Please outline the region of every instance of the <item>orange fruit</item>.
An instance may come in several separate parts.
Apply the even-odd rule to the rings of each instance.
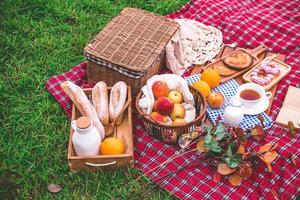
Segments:
[[[116,138],[107,138],[101,143],[100,150],[100,154],[103,155],[123,154],[125,151],[125,146],[122,142],[122,141]]]
[[[200,80],[194,83],[193,84],[192,86],[200,92],[202,93],[205,98],[207,98],[210,94],[211,93],[209,84],[207,82]]]
[[[211,88],[217,87],[220,83],[221,78],[219,74],[216,70],[209,68],[211,69],[207,69],[202,72],[201,76],[201,80],[205,81],[206,82],[210,85]]]

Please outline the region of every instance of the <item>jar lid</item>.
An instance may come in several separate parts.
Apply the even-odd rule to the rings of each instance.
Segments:
[[[81,129],[85,129],[89,127],[91,124],[91,122],[89,118],[87,117],[81,117],[77,119],[76,122],[76,126]]]

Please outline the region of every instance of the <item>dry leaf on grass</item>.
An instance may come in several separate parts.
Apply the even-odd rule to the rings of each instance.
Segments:
[[[200,139],[197,143],[197,145],[196,149],[201,152],[203,153],[204,152],[208,152],[209,149],[208,148],[205,144],[205,140],[204,139]]]
[[[243,178],[236,173],[233,174],[229,176],[229,181],[233,186],[237,186],[241,183]]]
[[[231,174],[236,171],[236,169],[230,168],[226,165],[228,164],[225,164],[221,163],[223,164],[218,164],[217,172],[221,174],[222,175],[227,175]]]
[[[47,187],[50,192],[53,193],[57,193],[62,189],[60,185],[54,184],[49,184]]]

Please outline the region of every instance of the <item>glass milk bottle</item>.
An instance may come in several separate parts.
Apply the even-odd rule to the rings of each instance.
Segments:
[[[101,137],[98,131],[95,127],[91,125],[91,120],[87,117],[81,117],[76,120],[72,121],[71,125],[74,130],[74,135],[73,133],[72,140],[73,146],[77,156],[88,156],[99,155],[99,150],[101,142]]]
[[[228,107],[227,105],[224,111],[224,122],[228,124],[229,126],[234,127],[239,125],[242,121],[244,117],[244,115],[242,109],[242,104],[240,100],[236,98],[232,98],[230,101]]]

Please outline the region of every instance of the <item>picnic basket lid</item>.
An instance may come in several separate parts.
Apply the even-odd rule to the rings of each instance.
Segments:
[[[96,36],[84,49],[84,53],[87,59],[114,69],[124,73],[129,73],[135,75],[143,74],[157,59],[165,47],[168,42],[179,28],[179,24],[173,20],[166,17],[157,15],[150,12],[134,8],[124,8],[118,16],[116,17],[99,32]]]

